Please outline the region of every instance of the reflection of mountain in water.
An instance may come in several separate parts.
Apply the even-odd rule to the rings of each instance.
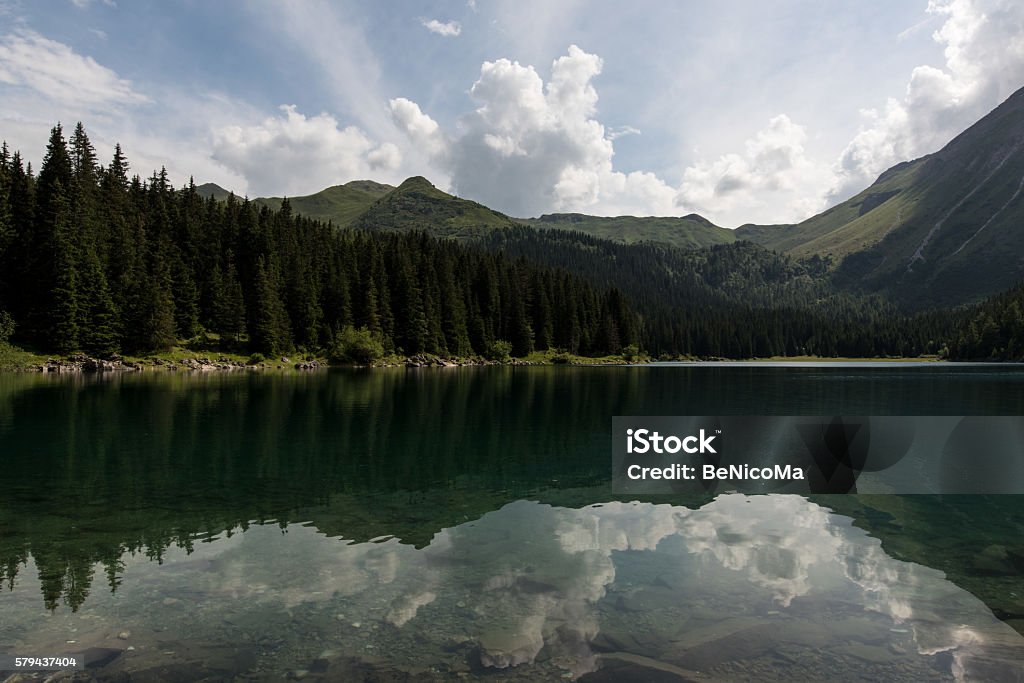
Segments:
[[[413,548],[433,547],[441,530],[456,528],[519,499],[530,499],[572,509],[615,500],[608,487],[610,415],[730,413],[803,413],[826,409],[838,413],[891,412],[921,396],[920,413],[963,413],[1024,404],[1020,382],[999,383],[1011,373],[1005,369],[984,380],[943,369],[910,373],[814,369],[732,368],[490,368],[427,372],[349,371],[312,375],[123,376],[100,381],[39,376],[0,376],[0,491],[0,568],[9,587],[31,558],[48,608],[55,609],[62,599],[74,610],[86,601],[98,564],[112,590],[125,579],[126,551],[159,560],[174,546],[191,550],[204,540],[260,522],[311,522],[322,534],[361,541],[390,536]],[[1016,497],[835,496],[814,499],[856,520],[900,559],[936,566],[1022,631],[1024,584],[1016,559],[1024,526],[1024,510]],[[744,561],[727,536],[708,536],[690,528],[686,535],[694,545],[705,536],[724,567]],[[778,574],[762,587],[781,601],[798,590],[793,580]],[[650,500],[697,507],[708,499],[660,498]],[[780,563],[794,558],[778,545],[761,553],[775,552]],[[651,531],[644,525],[627,538],[632,544]]]

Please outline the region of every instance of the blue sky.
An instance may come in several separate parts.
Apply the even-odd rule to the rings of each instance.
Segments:
[[[393,183],[422,174],[439,186],[519,217],[564,210],[600,214],[675,215],[697,211],[722,225],[798,221],[861,189],[892,164],[936,150],[1024,83],[1024,9],[1010,0],[933,0],[929,2],[621,2],[462,0],[447,2],[135,2],[107,0],[0,0],[0,96],[0,136],[38,164],[52,123],[83,121],[104,160],[119,140],[140,175],[165,164],[177,184],[191,175],[254,196],[307,193],[362,177]]]

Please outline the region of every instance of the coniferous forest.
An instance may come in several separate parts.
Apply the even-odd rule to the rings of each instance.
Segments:
[[[343,228],[295,214],[286,198],[277,209],[231,196],[225,200],[199,194],[194,182],[175,190],[163,169],[144,180],[133,173],[119,145],[106,165],[101,164],[81,122],[67,138],[60,124],[53,128],[38,174],[5,144],[0,152],[0,336],[45,353],[85,353],[100,357],[161,351],[191,339],[238,353],[280,354],[295,351],[366,363],[386,353],[505,357],[550,349],[588,356],[645,352],[655,357],[898,356],[945,353],[954,358],[1018,358],[1023,347],[1011,326],[1020,317],[1011,295],[966,311],[907,314],[881,296],[837,291],[821,259],[798,260],[746,242],[687,249],[652,243],[622,244],[571,231],[537,229],[512,223],[455,240],[430,232],[431,207],[411,209],[425,214],[422,222],[397,227],[364,220],[355,228]]]
[[[52,131],[38,176],[4,145],[0,165],[0,307],[13,323],[15,340],[48,352],[69,353],[79,350],[102,357],[163,349],[201,334],[215,333],[226,347],[273,355],[292,350],[324,351],[353,336],[396,353],[487,354],[497,343],[520,357],[536,349],[558,348],[590,356],[616,352],[638,341],[639,319],[620,293],[610,288],[598,289],[562,270],[530,266],[524,261],[438,239],[421,232],[394,233],[342,230],[292,214],[286,200],[278,212],[230,197],[225,203],[199,196],[193,183],[180,190],[172,189],[164,170],[145,180],[129,175],[129,164],[118,145],[109,163],[102,167],[83,127],[80,123],[67,141],[59,124]]]

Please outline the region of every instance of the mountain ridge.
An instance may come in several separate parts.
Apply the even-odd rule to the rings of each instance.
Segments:
[[[935,153],[893,165],[861,192],[799,223],[774,225],[746,224],[729,231],[696,214],[677,217],[593,216],[581,213],[553,213],[534,218],[513,218],[476,202],[444,193],[420,175],[410,178],[395,188],[370,181],[353,181],[309,196],[290,199],[293,211],[341,226],[391,230],[420,229],[444,237],[478,237],[489,230],[524,225],[543,230],[572,231],[623,244],[650,243],[690,249],[745,241],[829,268],[839,289],[883,294],[916,309],[973,303],[1011,287],[1024,278],[1024,231],[1016,229],[1024,220],[1024,95],[1022,88]],[[277,208],[281,198],[260,198],[253,201]]]

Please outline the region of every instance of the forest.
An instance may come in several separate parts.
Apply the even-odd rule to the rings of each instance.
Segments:
[[[467,230],[466,236],[450,237],[430,231],[431,220],[463,207],[445,207],[443,192],[418,205],[414,192],[401,201],[416,223],[375,225],[373,209],[349,229],[293,213],[287,198],[275,209],[247,199],[203,197],[192,181],[176,190],[163,169],[144,179],[132,173],[119,144],[107,165],[101,164],[81,122],[67,139],[60,125],[53,127],[38,174],[4,143],[0,153],[0,338],[43,353],[85,353],[98,357],[152,353],[197,340],[221,350],[272,355],[295,352],[366,364],[386,354],[507,357],[548,350],[588,356],[647,353],[654,357],[745,358],[782,356],[867,357],[939,354],[957,358],[1017,358],[1024,356],[1019,291],[968,310],[906,314],[882,296],[838,292],[822,259],[797,260],[745,241],[700,248],[685,248],[653,243],[620,244],[574,231],[538,229],[513,222]]]
[[[145,180],[129,175],[129,164],[118,145],[108,165],[101,167],[83,126],[79,123],[67,141],[60,125],[53,128],[38,175],[4,144],[0,158],[0,305],[13,340],[44,351],[65,354],[81,351],[101,357],[160,350],[200,335],[215,335],[225,347],[273,355],[294,350],[346,354],[339,344],[405,354],[427,353],[466,356],[506,349],[518,357],[550,347],[592,356],[614,353],[638,341],[639,319],[618,290],[598,289],[560,269],[535,267],[521,259],[474,249],[423,234],[342,230],[292,214],[286,199],[278,212],[230,197],[224,202],[201,198],[192,182],[176,191],[163,169]]]

